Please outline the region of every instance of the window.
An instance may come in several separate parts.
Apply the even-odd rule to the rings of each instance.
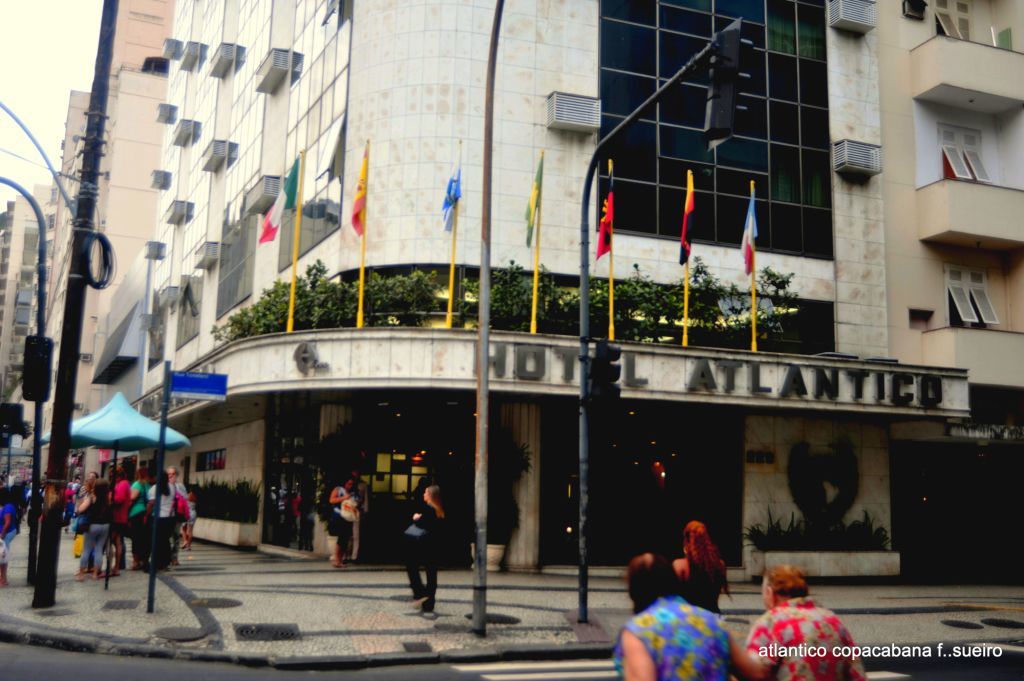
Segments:
[[[252,292],[256,240],[255,236],[262,218],[259,214],[245,217],[224,225],[221,248],[216,314],[218,318],[250,296]]]
[[[948,297],[951,303],[949,309],[950,325],[961,326],[966,322],[983,327],[988,324],[995,324],[999,323],[987,291],[987,278],[985,272],[978,270],[970,270],[946,266],[946,285]]]
[[[216,450],[208,451],[198,453],[196,463],[196,472],[202,472],[220,470],[224,470],[226,466],[226,449],[220,449]]]
[[[970,0],[935,0],[935,11],[938,34],[965,40],[970,40],[970,22],[971,4]]]
[[[187,280],[183,287],[183,291],[178,304],[177,337],[177,348],[179,349],[198,335],[200,323],[202,294],[202,277],[187,276]]]
[[[943,175],[947,179],[976,180],[980,182],[991,183],[992,179],[985,168],[981,155],[981,131],[946,125],[939,125],[939,141],[943,157]]]

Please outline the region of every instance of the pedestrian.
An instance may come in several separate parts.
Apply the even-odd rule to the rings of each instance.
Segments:
[[[68,484],[64,490],[65,505],[63,522],[64,526],[64,533],[68,533],[71,529],[70,527],[72,519],[74,515],[76,493],[80,485],[80,478],[76,478],[74,482]]]
[[[407,542],[407,572],[413,594],[414,603],[418,603],[424,613],[433,612],[436,600],[438,553],[442,523],[445,517],[439,485],[431,485],[424,490],[423,495],[424,509],[412,515],[412,523],[405,531]],[[420,574],[421,566],[426,574],[426,585],[422,582]]]
[[[172,537],[176,529],[175,505],[176,493],[171,481],[170,468],[159,474],[157,484],[151,486],[147,493],[147,514],[150,522],[156,522],[157,535],[156,543],[151,549],[150,569],[165,570],[171,562],[171,547]],[[158,491],[160,502],[157,507],[156,501]]]
[[[301,495],[298,508],[299,514],[299,537],[298,546],[299,550],[313,551],[313,535],[316,519],[316,514],[311,499],[306,495]]]
[[[19,532],[19,526],[17,508],[9,489],[2,489],[0,493],[0,522],[2,526],[0,530],[0,539],[3,543],[2,551],[3,555],[0,564],[0,586],[8,586],[7,565],[13,540]]]
[[[626,681],[725,681],[729,678],[730,664],[739,675],[748,679],[765,679],[769,670],[760,660],[746,652],[741,644],[726,632],[717,615],[688,603],[679,595],[674,571],[665,557],[651,553],[644,553],[633,558],[628,565],[627,575],[629,595],[633,603],[634,617],[625,624],[614,650],[615,665]]]
[[[767,612],[754,623],[747,640],[747,652],[759,656],[773,671],[772,679],[779,681],[866,681],[867,677],[862,663],[857,657],[836,655],[855,645],[852,636],[840,619],[831,611],[816,605],[808,596],[809,590],[804,574],[799,568],[789,565],[780,565],[766,570],[762,585],[762,596]],[[797,654],[802,650],[807,651],[804,656]]]
[[[84,530],[82,519],[79,523],[79,529],[84,533],[84,546],[80,561],[79,570],[75,577],[76,581],[83,581],[91,569],[95,580],[99,580],[110,531],[112,516],[112,510],[110,502],[110,485],[106,479],[95,479],[88,494],[83,497],[76,509],[80,516],[85,513]]]
[[[354,484],[353,491],[356,502],[357,511],[356,518],[353,522],[352,543],[352,547],[350,555],[351,562],[355,563],[359,561],[361,539],[363,535],[365,515],[369,512],[369,487],[362,478],[360,470],[354,469],[352,472],[352,479]]]
[[[179,554],[182,541],[182,529],[187,523],[187,516],[181,517],[175,515],[175,520],[171,542],[170,565],[175,566],[179,566]],[[180,481],[177,467],[171,466],[167,468],[167,472],[169,483],[175,494],[179,495],[187,501],[188,495],[188,491],[184,483]]]
[[[130,488],[129,524],[132,541],[132,554],[133,562],[130,570],[138,570],[144,568],[149,560],[150,527],[146,523],[147,516],[146,509],[149,489],[151,485],[149,480],[148,469],[140,466],[135,472],[135,479]]]
[[[189,490],[187,497],[189,513],[187,521],[183,525],[183,540],[182,549],[190,551],[194,535],[194,528],[197,518],[197,497],[194,490]]]
[[[694,520],[685,525],[683,536],[684,557],[673,561],[672,566],[680,584],[680,592],[686,601],[692,605],[720,614],[718,602],[721,593],[729,593],[728,589],[725,564],[712,540],[704,523]]]
[[[340,568],[346,567],[346,559],[348,544],[352,534],[352,521],[346,518],[343,507],[350,507],[353,502],[352,493],[353,482],[350,478],[344,485],[333,488],[329,501],[332,506],[332,514],[328,524],[328,531],[336,540],[331,563],[333,567]]]
[[[111,496],[112,522],[110,539],[114,555],[114,562],[111,576],[119,576],[125,549],[124,540],[129,530],[129,510],[132,502],[131,497],[131,487],[127,480],[124,468],[118,465],[112,476],[114,481]]]

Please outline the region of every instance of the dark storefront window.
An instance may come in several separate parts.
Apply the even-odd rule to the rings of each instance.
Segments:
[[[787,0],[669,0],[642,2],[601,0],[601,64],[602,134],[606,134],[708,42],[713,30],[720,30],[736,16],[744,19],[743,35],[754,44],[741,50],[742,70],[752,77],[742,82],[739,103],[747,110],[737,112],[734,137],[708,153],[702,134],[707,86],[706,76],[695,76],[643,115],[607,153],[615,162],[616,230],[678,239],[680,225],[673,204],[682,202],[686,169],[695,170],[697,222],[693,240],[730,245],[739,244],[750,180],[757,181],[759,237],[760,250],[833,258],[825,25],[822,2]],[[608,190],[607,160],[601,160],[600,202]]]

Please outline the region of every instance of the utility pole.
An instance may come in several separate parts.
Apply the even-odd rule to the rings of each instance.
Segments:
[[[490,331],[491,237],[491,200],[493,145],[494,91],[497,55],[504,0],[497,0],[492,26],[486,83],[482,183],[481,241],[477,362],[477,435],[474,484],[475,500],[475,546],[472,632],[481,637],[486,636],[486,558],[488,502],[489,386],[490,357],[489,346]]]
[[[55,602],[56,580],[63,513],[67,454],[70,448],[70,425],[75,394],[81,336],[84,314],[88,260],[87,247],[93,242],[91,236],[95,228],[93,220],[98,194],[98,178],[105,128],[107,101],[119,0],[104,0],[92,90],[87,115],[87,125],[71,249],[70,268],[66,292],[48,460],[38,561],[32,608],[52,607]]]

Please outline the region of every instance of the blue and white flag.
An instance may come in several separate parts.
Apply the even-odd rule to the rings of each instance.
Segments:
[[[457,167],[453,172],[447,184],[442,210],[442,217],[444,229],[447,233],[452,231],[457,204],[461,197],[461,167]]]

